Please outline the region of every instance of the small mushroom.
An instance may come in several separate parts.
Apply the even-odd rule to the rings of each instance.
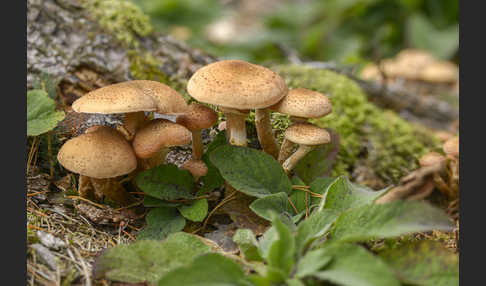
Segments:
[[[136,134],[132,143],[137,158],[147,160],[147,167],[149,168],[154,167],[164,162],[169,149],[167,148],[174,146],[182,146],[190,143],[191,139],[191,134],[188,129],[181,125],[165,119],[153,119],[141,128]]]
[[[189,107],[188,111],[184,114],[177,117],[176,122],[191,131],[192,135],[192,158],[196,160],[201,160],[203,153],[203,149],[202,136],[201,131],[204,129],[209,128],[216,124],[218,120],[218,114],[212,109],[202,104],[192,103]]]
[[[59,151],[57,157],[60,164],[67,169],[72,172],[80,174],[80,181],[79,185],[80,195],[86,197],[87,195],[86,190],[91,182],[93,187],[111,200],[123,206],[131,204],[136,201],[114,178],[127,174],[136,169],[137,165],[137,161],[132,148],[129,143],[120,132],[112,128],[105,126],[94,126],[87,130],[87,132],[79,136],[66,141]]]
[[[452,197],[454,192],[446,182],[447,175],[445,171],[446,167],[447,159],[442,155],[436,152],[429,152],[424,155],[419,159],[419,163],[421,167],[429,167],[435,165],[441,164],[439,171],[433,173],[432,177],[435,185],[439,191],[448,196]]]
[[[193,176],[196,182],[202,177],[206,175],[208,171],[208,169],[205,163],[201,160],[197,160],[193,159],[189,160],[182,165],[180,169],[187,170],[193,175]]]
[[[447,140],[443,145],[443,151],[450,157],[457,159],[459,158],[459,139],[458,135]]]
[[[247,146],[247,138],[245,120],[250,109],[264,109],[278,102],[287,92],[287,87],[284,81],[274,72],[267,68],[239,60],[223,60],[205,66],[195,72],[188,82],[187,88],[188,92],[192,97],[201,102],[216,105],[225,114],[227,122],[227,130],[229,133],[231,144],[241,146]],[[266,139],[276,141],[273,137],[268,136],[268,132],[264,134],[260,132],[258,136],[262,146],[268,153],[268,143]],[[259,127],[263,124],[269,124],[269,122],[260,120],[257,123],[257,130],[271,130],[271,125],[264,128]],[[274,145],[278,148],[275,141]]]
[[[306,123],[309,118],[319,118],[331,113],[332,109],[331,103],[327,96],[321,93],[303,88],[297,88],[295,89],[291,89],[285,97],[276,104],[270,107],[271,110],[281,113],[290,115],[291,122],[296,123]],[[278,161],[282,164],[291,154],[295,144],[285,138],[284,140],[278,156]]]
[[[282,166],[284,170],[287,174],[291,171],[302,158],[316,146],[329,143],[330,141],[330,134],[324,129],[316,126],[309,123],[296,123],[286,129],[285,135],[285,139],[299,145],[298,149],[288,158],[284,162]]]

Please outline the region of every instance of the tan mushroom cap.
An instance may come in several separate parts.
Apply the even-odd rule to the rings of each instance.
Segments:
[[[135,153],[138,158],[146,159],[150,158],[163,148],[174,146],[178,146],[185,145],[191,142],[191,133],[188,129],[181,125],[164,119],[154,119],[149,122],[136,133],[132,143]]]
[[[443,151],[448,155],[454,156],[454,157],[458,158],[459,156],[459,138],[460,137],[456,136],[452,138],[451,138],[444,143],[443,146]]]
[[[133,82],[140,88],[145,95],[149,95],[155,102],[157,108],[155,112],[162,114],[182,114],[186,112],[188,107],[187,103],[181,95],[175,90],[169,86],[165,84],[156,81],[146,80],[135,80],[131,82]]]
[[[300,145],[318,145],[325,144],[329,143],[331,139],[329,133],[324,129],[308,123],[296,123],[287,128],[285,132],[285,139]]]
[[[212,109],[202,104],[193,103],[189,105],[188,111],[184,114],[177,117],[176,122],[184,126],[188,129],[192,131],[200,130],[204,129],[209,128],[216,124],[218,120],[218,114]]]
[[[92,91],[78,99],[72,104],[72,109],[77,112],[90,113],[110,114],[115,113],[123,113],[145,111],[155,111],[157,107],[155,100],[147,94],[143,93],[135,82],[136,81],[127,81],[106,86]]]
[[[293,116],[305,118],[318,118],[327,115],[332,111],[332,106],[328,97],[321,93],[303,88],[290,89],[288,94],[278,103],[269,108],[277,112],[287,114]]]
[[[137,166],[137,160],[131,146],[121,133],[112,128],[104,126],[93,128],[92,126],[89,132],[68,140],[61,148],[57,156],[58,160],[62,166],[71,171],[82,175],[98,179],[111,178],[127,174],[133,171]]]
[[[421,167],[431,166],[445,161],[446,159],[444,156],[439,153],[435,152],[430,152],[424,155],[419,159],[419,163]]]
[[[265,108],[276,103],[286,95],[288,90],[287,86],[282,78],[276,73],[265,67],[238,60],[224,60],[207,65],[196,71],[189,81],[187,87],[187,91],[192,97],[201,102],[236,109],[255,109]]]
[[[201,177],[206,175],[208,171],[208,169],[205,163],[201,160],[195,160],[191,159],[183,164],[180,169],[187,170],[192,174],[196,181]]]

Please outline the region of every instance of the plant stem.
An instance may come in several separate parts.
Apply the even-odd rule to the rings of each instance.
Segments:
[[[279,153],[279,147],[275,139],[271,124],[270,117],[270,110],[265,108],[266,109],[255,109],[255,125],[257,132],[258,139],[262,147],[263,151],[269,154],[277,160]]]

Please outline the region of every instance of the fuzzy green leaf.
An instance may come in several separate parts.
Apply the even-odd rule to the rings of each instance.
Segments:
[[[278,214],[286,213],[290,215],[296,214],[291,207],[286,193],[280,191],[280,193],[269,195],[262,198],[257,199],[250,204],[249,208],[254,212],[261,217],[270,221],[273,219],[271,213],[274,212]]]
[[[315,193],[323,195],[325,194],[328,188],[336,179],[337,178],[327,177],[319,177],[321,178],[317,178],[309,185],[312,192]],[[316,197],[311,197],[311,205],[315,205],[315,204],[319,205],[322,200],[322,198]]]
[[[160,207],[151,210],[146,217],[147,226],[138,233],[137,239],[151,239],[160,240],[166,238],[169,234],[180,231],[184,228],[185,224],[185,220],[175,208],[164,207]]]
[[[388,188],[378,191],[374,191],[366,187],[351,183],[348,178],[341,176],[328,186],[325,196],[321,201],[319,209],[333,209],[340,212],[372,203],[376,199],[383,194],[388,191]]]
[[[192,198],[192,191],[194,187],[194,181],[193,177],[189,171],[179,169],[175,164],[166,164],[168,165],[163,165],[147,170],[141,172],[137,175],[136,182],[138,187],[147,194],[153,197],[164,200],[171,200],[183,198]]]
[[[272,156],[261,151],[249,148],[237,146],[226,145],[216,148],[210,155],[210,160],[219,170],[224,179],[230,183],[236,189],[248,195],[261,198],[275,193],[284,192],[288,194],[291,192],[291,183],[287,176],[280,165]]]
[[[400,246],[396,248],[383,251],[378,255],[393,268],[397,276],[403,283],[424,286],[452,286],[459,285],[459,266],[458,255],[443,247],[440,242],[434,241],[415,241]]]
[[[180,205],[182,204],[180,203],[172,203],[162,200],[146,195],[144,196],[143,205],[146,207],[176,207]]]
[[[203,155],[201,159],[207,165],[208,171],[206,175],[201,178],[202,186],[200,190],[200,194],[204,194],[222,186],[225,182],[219,171],[212,163],[208,155],[215,149],[220,146],[228,144],[225,137],[225,132],[220,132],[208,146],[206,151]]]
[[[331,231],[331,235],[332,239],[344,241],[362,241],[372,239],[389,238],[415,232],[436,230],[451,231],[453,226],[449,218],[444,211],[425,202],[401,201],[383,204],[372,204],[349,210],[342,213],[336,221],[335,225]]]
[[[268,254],[268,267],[278,270],[284,275],[284,280],[287,278],[291,271],[294,263],[294,254],[295,244],[294,237],[290,230],[278,217],[274,216],[272,223],[273,227],[275,227],[278,237],[271,245]]]
[[[325,209],[318,212],[314,212],[308,219],[303,221],[298,225],[295,239],[297,252],[299,255],[303,253],[306,248],[316,239],[320,237],[326,233],[331,227],[338,217],[338,213],[336,211],[329,209]]]
[[[244,270],[236,263],[230,259],[216,253],[209,253],[197,257],[190,265],[178,268],[166,274],[163,278],[158,281],[158,285],[163,286],[178,286],[182,285],[189,286],[237,286],[252,285],[246,280]]]
[[[290,199],[293,203],[299,214],[300,213],[306,210],[306,202],[307,200],[308,206],[310,206],[311,196],[306,192],[301,190],[293,189],[289,197]],[[306,184],[297,176],[293,176],[291,180],[292,181],[292,185],[305,186]]]
[[[183,216],[187,219],[196,222],[201,222],[206,216],[208,212],[208,203],[206,199],[199,199],[194,202],[190,205],[182,205],[178,207],[178,209]]]
[[[233,237],[233,241],[237,244],[246,261],[263,261],[262,257],[258,254],[258,241],[257,241],[254,233],[249,229],[238,229]]]
[[[308,276],[317,272],[332,261],[332,257],[326,254],[326,249],[316,249],[306,253],[298,262],[297,266],[297,270],[294,276],[298,278],[302,278]]]
[[[351,244],[333,244],[323,248],[321,255],[332,256],[332,263],[322,271],[312,274],[316,277],[322,280],[326,280],[339,285],[346,286],[400,286],[400,282],[395,277],[390,267],[383,261],[379,257],[375,256],[360,246]]]
[[[119,245],[113,248],[108,249],[96,259],[94,266],[94,277],[97,279],[102,278],[131,283],[138,283],[143,282],[156,283],[164,274],[173,269],[188,264],[198,255],[210,252],[211,248],[205,244],[194,235],[181,232],[169,235],[164,241],[146,240],[141,240],[129,245]]]
[[[49,131],[55,128],[59,122],[63,120],[65,116],[64,112],[55,110],[56,104],[54,100],[48,97],[48,95],[45,91],[41,90],[29,90],[27,93],[27,136],[36,136]]]

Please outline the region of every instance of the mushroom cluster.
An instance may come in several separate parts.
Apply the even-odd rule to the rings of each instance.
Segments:
[[[187,88],[189,95],[199,102],[188,105],[179,93],[163,83],[147,80],[136,80],[113,84],[90,92],[74,102],[72,107],[75,112],[108,114],[121,113],[125,115],[123,124],[115,129],[105,126],[98,126],[90,128],[83,134],[67,141],[62,147],[58,155],[59,162],[67,169],[80,174],[78,190],[81,196],[100,200],[104,196],[121,205],[133,204],[134,199],[114,178],[164,164],[169,147],[189,144],[192,140],[192,158],[180,167],[191,172],[197,182],[209,170],[202,160],[204,149],[202,142],[202,130],[210,128],[218,122],[218,114],[206,104],[215,106],[226,116],[226,131],[230,145],[247,146],[247,137],[245,120],[251,110],[255,110],[255,125],[259,142],[264,151],[280,161],[285,172],[289,173],[304,156],[316,146],[330,143],[330,135],[326,130],[309,123],[307,119],[323,117],[332,111],[330,100],[323,94],[302,88],[289,90],[284,80],[276,73],[265,67],[238,60],[223,60],[205,66],[196,71],[188,81]],[[286,130],[284,143],[280,147],[271,128],[271,111],[290,115],[292,125]],[[176,115],[175,122],[162,118],[153,119],[152,112],[168,115]]]

